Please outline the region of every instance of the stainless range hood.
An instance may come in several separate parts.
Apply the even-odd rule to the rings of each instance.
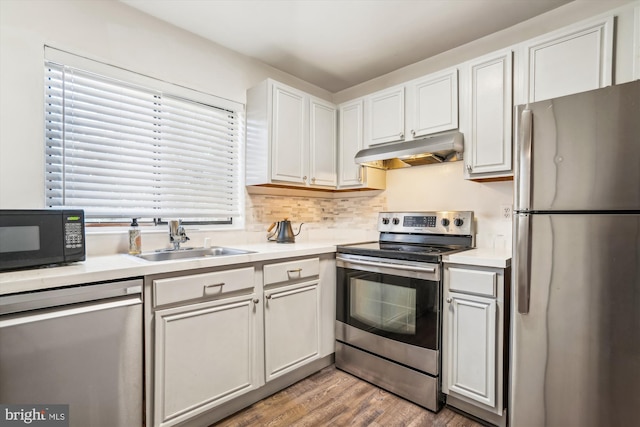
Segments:
[[[457,131],[453,131],[434,135],[420,139],[404,142],[399,142],[374,146],[360,151],[355,155],[355,162],[362,165],[382,169],[394,169],[420,165],[462,160],[464,147],[463,140],[463,134]]]

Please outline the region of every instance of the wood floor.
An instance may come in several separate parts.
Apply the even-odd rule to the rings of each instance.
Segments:
[[[216,427],[255,427],[325,426],[338,427],[342,426],[405,427],[431,426],[444,427],[481,427],[481,425],[465,417],[446,408],[435,414],[337,369],[333,365],[215,424]]]

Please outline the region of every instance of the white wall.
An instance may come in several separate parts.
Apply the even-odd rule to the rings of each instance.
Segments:
[[[464,162],[455,162],[421,166],[387,171],[387,209],[392,211],[449,210],[473,210],[476,218],[476,244],[480,247],[511,247],[511,220],[504,221],[500,216],[500,206],[513,204],[513,181],[481,183],[465,180],[463,176]]]
[[[114,0],[0,0],[0,208],[40,208],[44,206],[43,72],[44,44],[164,80],[244,103],[247,89],[268,76],[323,98],[340,102],[424,75],[598,14],[621,5],[639,5],[639,1],[619,0],[597,1],[579,0],[524,23],[336,94],[332,94],[294,77],[153,18]],[[498,219],[499,205],[512,203],[512,182],[488,183],[471,182],[463,180],[462,161],[450,164],[423,166],[388,172],[387,210],[426,210],[467,209],[474,210],[478,219],[479,244],[487,246],[511,240],[510,224]],[[633,10],[624,13],[617,22],[619,36],[617,51],[630,49],[629,42],[633,36]],[[631,79],[632,64],[618,61],[616,65],[616,83]],[[126,236],[122,233],[114,250],[123,250]]]
[[[640,7],[640,0],[575,0],[567,4],[514,26],[435,56],[402,68],[387,74],[334,94],[333,101],[337,104],[447,68],[452,67],[488,53],[509,47],[563,27],[601,15],[607,15],[615,12],[618,17],[616,23],[615,70],[614,83],[617,84],[634,80],[633,58],[637,58],[640,52],[633,52],[634,26],[634,7]],[[456,31],[455,22],[451,22],[451,31]]]
[[[436,56],[424,60],[334,94],[334,103],[340,103],[444,69],[497,50],[505,48],[563,27],[601,15],[616,13],[615,71],[614,84],[634,80],[634,58],[638,61],[640,39],[634,47],[634,22],[635,16],[634,7],[640,7],[640,2],[636,0],[616,0],[600,1],[578,0],[512,27]],[[482,183],[463,180],[463,161],[445,164],[423,166],[387,171],[387,209],[392,210],[474,210],[476,217],[477,245],[484,247],[510,247],[512,236],[511,221],[505,221],[500,216],[500,206],[513,204],[513,182],[490,182]],[[455,22],[451,29],[455,32]]]
[[[269,76],[325,99],[331,99],[330,93],[294,77],[153,18],[114,0],[0,0],[0,136],[0,208],[42,208],[44,204],[43,70],[44,44],[156,78],[240,102],[245,104],[246,90]]]

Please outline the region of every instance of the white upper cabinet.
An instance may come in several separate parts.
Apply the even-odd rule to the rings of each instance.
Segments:
[[[407,104],[406,127],[409,139],[458,128],[458,78],[457,69],[450,69],[415,80],[407,85]]]
[[[365,97],[365,147],[383,143],[412,140],[427,135],[458,128],[458,81],[457,68],[452,68],[425,76],[402,85],[397,86],[374,93]]]
[[[354,160],[355,156],[364,146],[364,100],[361,98],[339,105],[339,139],[338,144],[339,148],[338,161],[338,188],[351,188],[355,189],[360,188],[384,189],[386,182],[386,175],[383,170],[366,167],[356,164]]]
[[[335,189],[337,183],[336,166],[337,111],[335,105],[273,80],[268,79],[247,91],[246,177],[246,185],[289,185],[301,187],[327,187]]]
[[[339,110],[339,161],[338,186],[359,186],[362,182],[362,166],[355,163],[354,159],[356,154],[364,147],[363,122],[364,101],[360,99],[340,105]]]
[[[336,107],[332,104],[323,100],[315,98],[310,98],[310,184],[315,185],[330,186],[335,187],[337,183],[336,150],[337,148],[336,134],[337,126]]]
[[[464,68],[467,91],[464,106],[468,119],[467,130],[465,134],[465,178],[477,178],[512,175],[512,109],[513,103],[512,50],[505,50],[481,57],[465,64]]]
[[[308,173],[308,149],[309,145],[308,130],[308,97],[305,93],[274,82],[272,90],[273,98],[272,124],[272,166],[271,179],[296,183],[305,183],[305,179]]]
[[[603,19],[577,24],[529,41],[522,44],[523,68],[523,99],[517,103],[533,102],[572,94],[604,87],[612,84],[613,57],[613,40],[614,18],[612,16]]]
[[[365,144],[367,147],[372,145],[397,141],[401,141],[405,139],[404,127],[405,91],[404,85],[383,90],[370,95],[365,98],[366,116]]]

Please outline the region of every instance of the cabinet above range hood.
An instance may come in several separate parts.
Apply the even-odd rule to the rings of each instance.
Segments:
[[[420,165],[439,163],[462,160],[464,147],[463,140],[463,134],[457,131],[453,131],[434,135],[420,139],[404,142],[399,142],[374,146],[359,151],[355,157],[355,162],[362,165],[382,169],[394,169]]]

